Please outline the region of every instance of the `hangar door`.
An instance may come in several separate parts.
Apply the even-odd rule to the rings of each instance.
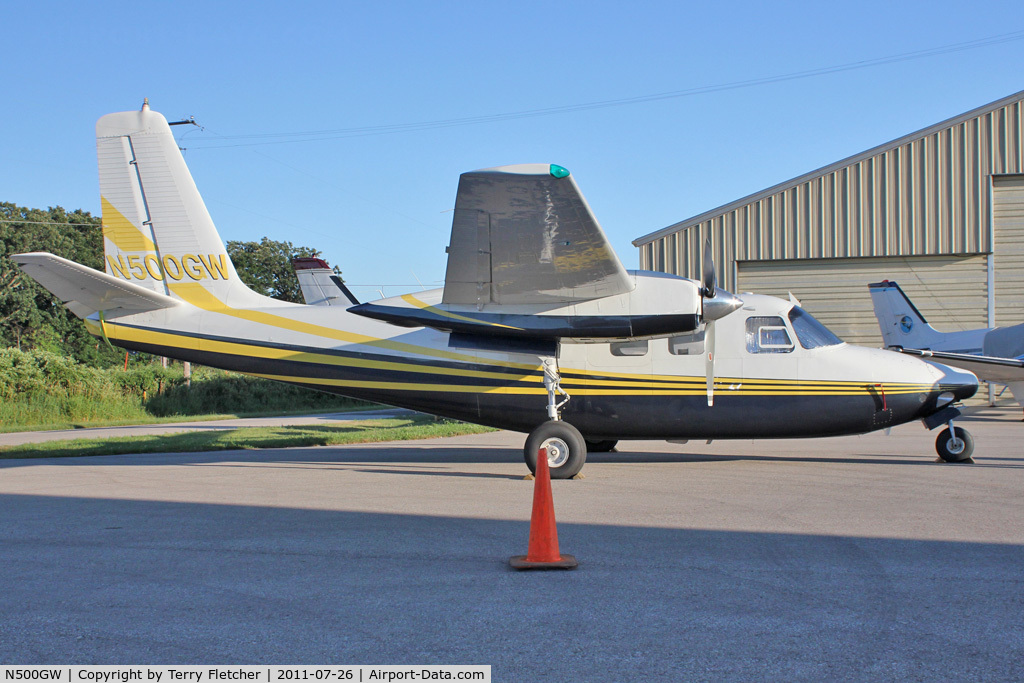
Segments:
[[[1024,322],[1024,297],[1020,296],[1024,288],[1024,175],[993,176],[993,223],[995,263],[996,325],[1005,326]]]
[[[929,323],[941,331],[957,331],[987,326],[987,261],[984,255],[965,256],[928,256],[815,260],[755,261],[738,262],[738,291],[773,295],[787,300],[789,291],[800,300],[803,307],[845,341],[871,347],[880,347],[882,343],[867,284],[887,279],[897,281]]]

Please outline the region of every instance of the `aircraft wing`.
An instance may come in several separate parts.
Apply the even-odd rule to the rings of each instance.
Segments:
[[[1003,384],[1024,381],[1024,361],[1014,358],[1004,358],[914,349],[908,349],[900,347],[889,347],[893,350],[906,354],[913,355],[971,371],[983,381]]]
[[[12,259],[23,271],[56,296],[78,317],[85,318],[94,313],[103,312],[109,316],[149,311],[179,305],[180,301],[151,290],[49,253],[35,252],[12,255]]]
[[[558,165],[528,164],[473,171],[461,175],[456,201],[442,303],[471,305],[567,303],[626,293],[636,286],[616,255],[569,172]]]

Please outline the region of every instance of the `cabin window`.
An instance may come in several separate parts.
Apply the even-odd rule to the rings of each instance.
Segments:
[[[648,340],[641,341],[619,342],[610,344],[610,351],[613,356],[645,356],[648,352]]]
[[[751,353],[791,353],[794,347],[783,318],[776,316],[752,316],[746,319],[746,339],[747,351]]]
[[[801,345],[806,349],[810,349],[841,344],[842,340],[829,330],[821,323],[808,313],[798,306],[794,306],[788,316],[792,324],[795,333]]]
[[[670,354],[675,355],[702,355],[704,351],[705,332],[702,330],[694,334],[676,336],[668,338],[668,349]]]

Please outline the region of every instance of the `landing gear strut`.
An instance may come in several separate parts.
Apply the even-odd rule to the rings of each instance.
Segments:
[[[585,463],[587,451],[587,445],[581,433],[573,426],[560,420],[560,409],[572,398],[560,387],[560,376],[555,358],[543,358],[544,383],[548,399],[547,407],[548,421],[540,425],[529,434],[524,447],[524,459],[531,472],[535,472],[537,462],[538,452],[543,448],[547,454],[551,479],[569,479],[579,473]],[[558,402],[559,393],[566,398]]]
[[[560,383],[560,374],[557,365],[557,361],[553,358],[543,358],[544,385],[547,392],[548,400],[547,409],[548,419],[554,421],[560,420],[560,409],[571,399],[570,395],[561,388]],[[562,394],[565,398],[560,402],[556,402],[558,393]]]

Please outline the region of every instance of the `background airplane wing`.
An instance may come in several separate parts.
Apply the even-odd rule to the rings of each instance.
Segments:
[[[556,165],[531,164],[480,170],[463,174],[460,178],[452,229],[443,299],[444,304],[514,304],[561,303],[591,299],[630,292],[635,285],[611,247],[604,233],[568,171]]]
[[[971,371],[984,381],[1004,384],[1024,381],[1024,361],[1013,358],[1004,358],[914,349],[908,349],[897,347],[890,347],[895,351],[924,358]]]
[[[35,252],[34,253],[16,254],[11,257],[21,269],[57,297],[78,317],[83,318],[101,311],[110,316],[154,310],[179,305],[179,301],[146,288],[114,277],[49,253]]]

